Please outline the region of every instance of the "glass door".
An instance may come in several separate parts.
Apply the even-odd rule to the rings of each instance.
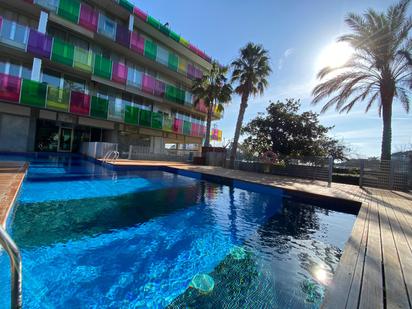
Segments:
[[[71,152],[72,150],[73,134],[73,130],[72,128],[68,128],[60,127],[59,140],[58,151],[63,152]]]

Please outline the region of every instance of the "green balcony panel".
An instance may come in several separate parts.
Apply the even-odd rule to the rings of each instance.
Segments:
[[[70,91],[66,89],[59,88],[49,85],[47,89],[47,97],[46,108],[51,109],[59,111],[68,111],[69,109],[70,95]]]
[[[178,71],[179,65],[179,58],[176,54],[170,53],[169,52],[168,62],[168,66],[170,69],[174,71]]]
[[[185,91],[181,89],[177,89],[176,92],[176,102],[179,103],[184,104],[185,100]]]
[[[111,60],[100,55],[95,55],[94,59],[93,74],[100,77],[111,80],[112,66],[112,62]]]
[[[80,70],[90,73],[92,72],[93,59],[93,55],[91,51],[81,48],[76,46],[74,50],[74,67]]]
[[[25,79],[23,79],[21,94],[20,102],[23,104],[35,107],[44,108],[46,99],[47,88],[47,84]]]
[[[126,0],[120,0],[119,3],[119,4],[131,13],[133,13],[134,7],[134,5],[128,1]]]
[[[192,128],[191,122],[187,121],[184,121],[183,126],[183,134],[186,135],[190,135],[191,133],[191,126]]]
[[[160,25],[160,29],[159,30],[166,35],[169,36],[171,31],[169,27],[166,25]]]
[[[52,53],[51,60],[55,62],[56,62],[70,66],[73,66],[74,56],[74,46],[71,44],[65,42],[58,38],[54,38],[53,43]]]
[[[127,104],[125,107],[125,123],[137,125],[138,124],[139,116],[139,108],[133,105]]]
[[[157,129],[162,129],[162,125],[163,115],[161,113],[153,112],[152,115],[152,122],[151,127]]]
[[[164,116],[163,119],[163,130],[171,132],[173,131],[173,118],[169,116]]]
[[[170,31],[169,37],[176,41],[176,42],[180,42],[180,35],[179,35],[176,33],[172,31]]]
[[[177,95],[176,97],[177,88],[171,85],[167,85],[166,87],[165,98],[170,101],[175,102],[176,102]]]
[[[148,110],[140,110],[139,113],[139,125],[144,126],[150,127],[151,125],[151,116],[152,112]]]
[[[160,28],[162,25],[160,21],[156,19],[151,16],[148,16],[147,21],[147,23],[151,25],[157,29],[161,29]]]
[[[157,52],[157,46],[153,41],[146,39],[145,42],[144,51],[144,55],[150,59],[155,60],[156,60]]]
[[[62,17],[74,23],[78,23],[80,12],[80,1],[76,0],[60,0],[60,1],[57,14]]]
[[[91,107],[90,116],[96,118],[103,119],[107,119],[109,101],[106,99],[93,96],[91,100]]]

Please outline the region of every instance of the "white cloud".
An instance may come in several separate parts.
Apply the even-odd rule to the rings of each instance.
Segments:
[[[284,64],[288,57],[292,55],[295,51],[295,49],[293,48],[290,48],[286,49],[282,56],[279,58],[278,63],[278,69],[279,71],[282,70]]]

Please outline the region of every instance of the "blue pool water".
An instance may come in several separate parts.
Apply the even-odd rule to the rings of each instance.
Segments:
[[[0,160],[14,159],[31,160],[31,165],[17,202],[8,222],[8,230],[21,250],[23,262],[23,303],[25,308],[188,308],[316,308],[320,306],[325,288],[331,279],[355,219],[356,215],[341,212],[317,206],[293,197],[279,189],[264,189],[242,182],[221,184],[158,170],[122,171],[115,172],[76,156],[47,155],[26,157],[0,155]],[[0,309],[9,305],[9,266],[7,256],[0,251]],[[202,293],[192,287],[191,280],[198,274],[207,274],[214,279],[214,289],[208,293]]]

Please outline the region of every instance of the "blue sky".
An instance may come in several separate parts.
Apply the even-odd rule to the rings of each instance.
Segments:
[[[137,6],[163,22],[169,22],[172,29],[202,49],[223,64],[227,64],[237,57],[239,48],[250,41],[263,44],[265,48],[269,50],[273,72],[270,77],[270,86],[262,97],[251,98],[245,117],[246,122],[264,110],[270,100],[274,101],[286,98],[300,98],[302,103],[302,110],[320,111],[321,106],[311,106],[311,91],[316,82],[316,73],[319,68],[319,54],[340,35],[348,31],[344,23],[344,18],[347,12],[362,12],[369,8],[386,9],[393,1],[363,0],[347,0],[343,1],[321,0],[308,1],[296,0],[288,1],[276,0],[210,0],[206,1],[186,0],[134,0]],[[338,138],[351,147],[354,156],[379,156],[380,149],[382,125],[376,108],[365,114],[362,103],[350,113],[340,115],[332,109],[321,116],[321,123],[328,126],[334,125],[331,135]],[[412,144],[412,114],[407,115],[395,101],[393,119],[393,152],[402,149],[405,145]],[[216,123],[223,131],[223,138],[232,139],[240,102],[239,97],[235,96],[232,102],[226,109],[224,118]]]

